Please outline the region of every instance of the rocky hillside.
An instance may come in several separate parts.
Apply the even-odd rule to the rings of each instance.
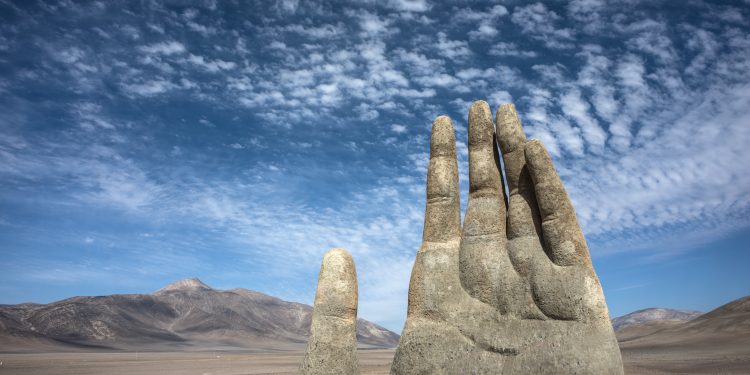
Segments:
[[[750,348],[750,295],[728,303],[688,321],[678,321],[656,320],[636,325],[626,326],[617,332],[621,348],[652,348],[678,346],[683,347],[700,347],[705,351],[717,349],[727,346],[733,349]]]
[[[309,333],[312,311],[311,306],[286,301],[248,289],[216,290],[195,279],[177,281],[151,294],[116,295],[91,297],[75,297],[48,304],[0,305],[0,351],[32,350],[37,347],[52,351],[56,348],[94,348],[130,350],[227,349],[277,350],[303,348]],[[360,319],[357,325],[358,344],[365,347],[396,347],[399,335],[370,322]]]
[[[688,310],[680,310],[664,308],[649,308],[647,309],[639,310],[620,317],[614,318],[612,321],[615,331],[618,331],[629,326],[638,325],[653,321],[673,321],[682,322],[691,320],[701,315],[702,313],[698,311]]]

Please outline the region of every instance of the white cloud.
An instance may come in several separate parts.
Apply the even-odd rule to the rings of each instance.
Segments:
[[[512,103],[513,101],[512,95],[508,92],[504,90],[499,90],[501,91],[496,91],[492,93],[488,96],[489,103],[492,103],[492,105],[499,105],[505,103]]]
[[[368,121],[373,120],[379,117],[379,112],[366,103],[362,103],[355,108],[355,112],[359,113],[359,119],[364,121]]]
[[[229,61],[225,61],[220,59],[212,60],[207,59],[202,56],[191,54],[190,53],[186,60],[186,61],[192,64],[200,67],[210,72],[215,73],[224,70],[230,70],[236,68],[236,63]]]
[[[161,191],[161,187],[151,181],[142,170],[127,160],[123,160],[123,164],[113,169],[111,164],[99,163],[91,165],[83,170],[81,177],[83,182],[92,184],[90,190],[80,195],[81,199],[99,204],[116,207],[135,212],[140,211],[146,207],[154,204]]]
[[[595,119],[590,116],[589,111],[590,107],[588,103],[581,97],[581,93],[577,90],[573,89],[563,94],[559,99],[560,106],[565,114],[567,116],[575,121],[580,127],[584,138],[595,153],[601,152],[608,136]]]
[[[380,42],[374,42],[361,46],[360,54],[367,62],[369,73],[369,79],[373,84],[388,83],[397,86],[407,87],[409,83],[408,79],[399,71],[394,69],[392,63],[386,58],[386,48],[384,43]]]
[[[461,9],[451,18],[455,22],[464,22],[478,25],[473,30],[469,31],[469,36],[473,39],[490,39],[496,36],[498,33],[496,26],[499,18],[508,14],[508,11],[506,7],[502,5],[496,5],[486,10],[477,10],[470,8]]]
[[[144,46],[139,47],[140,50],[147,53],[154,54],[171,55],[184,53],[186,50],[185,46],[181,43],[176,41],[166,41]]]
[[[731,23],[743,24],[746,21],[740,9],[734,7],[728,6],[723,9],[715,12],[716,16],[723,21]]]
[[[457,85],[461,83],[458,79],[448,74],[442,73],[438,73],[431,76],[426,76],[418,78],[417,80],[422,86],[431,87],[448,87]]]
[[[88,130],[93,130],[97,128],[112,130],[116,128],[112,121],[101,114],[102,110],[101,106],[97,104],[89,102],[83,102],[73,106],[73,112],[78,119],[80,126]]]
[[[143,96],[152,96],[164,93],[176,87],[174,84],[168,81],[161,79],[139,83],[129,83],[123,84],[123,88],[126,93],[134,95]]]
[[[537,138],[543,142],[551,154],[557,156],[561,155],[562,149],[575,156],[584,156],[584,141],[580,134],[580,129],[572,127],[567,119],[549,112],[553,110],[554,106],[552,93],[549,90],[541,89],[532,90],[530,99],[531,105],[528,111],[522,115],[522,119],[530,121],[531,126],[525,125],[527,131],[532,138]]]
[[[488,9],[477,10],[473,8],[463,8],[454,13],[453,20],[457,22],[470,22],[489,21],[493,21],[500,17],[507,15],[508,11],[506,7],[502,5],[496,5]]]
[[[646,86],[644,79],[645,69],[644,65],[641,59],[634,55],[629,55],[619,63],[616,73],[620,80],[620,83],[624,86],[636,89],[642,88]]]
[[[213,27],[209,26],[202,25],[198,23],[192,21],[188,21],[186,24],[190,30],[191,30],[203,35],[205,37],[209,37],[217,33],[217,29]]]
[[[433,59],[423,54],[413,51],[407,51],[403,49],[397,49],[394,53],[400,63],[405,64],[413,75],[420,76],[427,76],[444,71],[445,60],[439,59]]]
[[[439,32],[437,41],[435,44],[436,52],[441,56],[451,60],[459,60],[467,57],[472,54],[467,41],[454,40],[450,40],[444,32]]]
[[[403,133],[407,131],[407,127],[403,125],[397,124],[392,124],[391,126],[391,130],[395,133],[399,134]]]
[[[248,97],[240,97],[239,100],[240,103],[249,107],[253,107],[264,104],[269,103],[276,103],[278,104],[286,102],[284,95],[278,91],[268,91],[266,92],[257,92]]]
[[[578,26],[583,30],[592,34],[602,31],[607,25],[601,13],[606,11],[607,4],[605,0],[571,0],[568,4],[568,13],[571,18],[578,22]]]
[[[307,26],[296,24],[298,25],[291,25],[283,27],[282,30],[305,36],[312,39],[331,39],[343,35],[345,31],[343,25],[325,24],[317,26]]]
[[[516,6],[511,17],[512,22],[519,26],[523,32],[530,36],[543,42],[547,47],[558,49],[572,47],[572,41],[575,39],[573,30],[568,28],[556,28],[555,25],[561,18],[556,12],[550,10],[542,3],[537,2],[526,6]]]
[[[490,39],[496,36],[498,32],[497,28],[487,23],[483,23],[478,26],[476,30],[469,31],[469,36],[475,39]]]
[[[267,46],[272,49],[285,50],[287,49],[287,45],[285,43],[278,41],[273,41]]]
[[[281,0],[276,4],[279,8],[285,12],[291,13],[295,13],[297,10],[299,6],[299,0]]]
[[[469,69],[464,69],[456,73],[456,77],[457,76],[463,80],[473,80],[479,78],[486,79],[498,73],[493,69],[489,68],[484,70],[475,68],[467,68]]]
[[[389,0],[388,3],[389,6],[397,10],[409,12],[424,12],[429,10],[430,6],[426,0]]]
[[[737,212],[750,204],[750,196],[744,186],[750,186],[747,176],[734,161],[745,160],[750,156],[743,145],[750,141],[750,133],[740,129],[738,124],[748,123],[750,117],[745,113],[738,118],[735,109],[750,103],[750,88],[746,86],[710,92],[706,95],[715,99],[689,109],[663,130],[663,135],[629,152],[627,156],[612,163],[603,159],[590,159],[585,165],[577,164],[570,167],[569,175],[573,176],[585,169],[590,177],[580,180],[572,178],[567,181],[577,209],[587,233],[594,235],[637,229],[645,230],[642,239],[657,235],[653,231],[679,223],[688,224],[703,235],[732,219],[730,212]],[[718,141],[723,145],[719,148],[709,146]],[[720,134],[733,134],[728,139]],[[719,105],[709,110],[712,105]]]
[[[359,20],[359,24],[362,31],[364,35],[370,36],[374,36],[394,31],[389,26],[391,22],[387,19],[382,18],[378,15],[374,13],[366,12],[361,12],[358,14]]]
[[[658,29],[646,31],[630,39],[627,43],[630,48],[638,51],[647,53],[655,57],[665,64],[674,62],[678,57],[677,53],[674,48],[671,40],[666,35],[667,31],[663,24],[662,27]]]
[[[71,64],[79,61],[85,56],[85,52],[81,49],[77,47],[73,47],[58,51],[52,51],[52,57],[59,61],[64,63]]]
[[[695,76],[703,74],[715,60],[721,45],[716,36],[712,32],[691,26],[683,26],[690,35],[687,45],[690,50],[697,53],[692,59],[689,66],[685,70],[687,74]]]
[[[242,91],[249,91],[253,89],[252,82],[249,77],[244,76],[239,78],[233,77],[228,78],[228,87],[235,90]]]
[[[519,49],[515,43],[511,42],[497,42],[492,45],[489,51],[489,55],[500,56],[510,56],[528,58],[536,57],[537,53],[533,51],[529,50],[523,50]]]

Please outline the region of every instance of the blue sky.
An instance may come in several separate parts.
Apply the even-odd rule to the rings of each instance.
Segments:
[[[311,304],[320,260],[327,249],[337,246],[351,250],[359,272],[360,316],[400,332],[405,316],[409,273],[421,239],[430,123],[439,114],[449,114],[456,125],[464,208],[467,190],[466,118],[470,101],[484,98],[494,107],[509,100],[516,104],[528,135],[546,143],[578,211],[613,317],[650,305],[707,310],[750,292],[750,100],[750,2],[664,1],[435,2],[398,0],[341,2],[253,1],[0,1],[0,303],[48,302],[74,295],[149,292],[180,278],[198,277],[216,288],[244,287]]]

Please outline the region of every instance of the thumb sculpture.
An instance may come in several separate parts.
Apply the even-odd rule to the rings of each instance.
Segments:
[[[324,256],[319,275],[311,327],[311,335],[308,341],[304,359],[300,369],[300,374],[311,375],[357,374],[358,370],[356,328],[358,297],[356,270],[351,256],[346,250],[337,248],[328,251]]]
[[[600,284],[593,268],[586,242],[577,220],[572,204],[545,148],[539,141],[527,141],[514,105],[504,104],[497,111],[494,125],[491,110],[485,101],[472,103],[468,116],[469,186],[468,208],[461,226],[458,172],[454,131],[450,117],[440,116],[433,122],[427,183],[427,198],[422,245],[417,254],[410,281],[407,318],[391,370],[391,374],[623,374],[622,360]],[[503,185],[503,171],[507,184],[508,196]]]

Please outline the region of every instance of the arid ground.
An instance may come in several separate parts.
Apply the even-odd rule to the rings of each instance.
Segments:
[[[163,352],[141,353],[131,352],[45,353],[21,354],[0,354],[0,374],[53,374],[57,375],[116,374],[189,374],[212,375],[247,374],[295,374],[305,352],[300,351],[267,353],[225,352]],[[380,350],[361,350],[359,359],[361,372],[367,374],[387,374],[395,351],[388,349]]]
[[[303,354],[303,351],[266,353],[228,352],[154,352],[150,353],[116,352],[0,354],[0,374],[74,375],[101,374],[195,374],[204,375],[253,374],[295,374]],[[750,374],[750,357],[745,355],[729,356],[711,356],[689,351],[683,352],[675,351],[671,353],[663,351],[656,352],[624,350],[626,374]],[[360,350],[360,369],[362,374],[387,374],[394,353],[392,349]]]

